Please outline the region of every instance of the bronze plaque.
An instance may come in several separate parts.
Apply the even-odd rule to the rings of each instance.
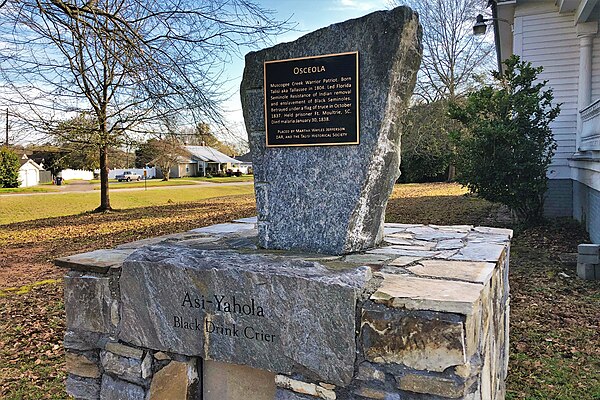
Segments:
[[[359,144],[359,95],[358,52],[347,53],[271,61],[264,62],[264,80],[266,143],[268,147],[338,145]]]

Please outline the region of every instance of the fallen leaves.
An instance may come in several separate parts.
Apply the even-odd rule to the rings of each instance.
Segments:
[[[511,356],[509,366],[510,370],[507,385],[507,399],[567,400],[600,399],[600,281],[584,281],[576,277],[575,266],[562,262],[561,254],[577,252],[577,244],[587,242],[587,235],[580,225],[569,220],[556,220],[546,225],[524,229],[516,234],[511,247],[510,278],[512,303],[511,310]]]
[[[184,231],[203,226],[230,221],[235,218],[255,215],[255,203],[252,195],[224,197],[195,202],[122,210],[109,213],[91,213],[62,217],[42,219],[0,226],[0,245],[3,249],[4,257],[0,258],[0,288],[15,287],[46,279],[58,279],[65,272],[53,266],[52,260],[59,257],[81,252],[113,247],[120,244],[142,239]]]
[[[62,298],[62,281],[35,287],[23,294],[6,296],[0,300],[0,398],[7,399],[61,399],[66,397],[64,393],[64,352],[62,348],[62,341],[64,333],[64,314]]]
[[[89,214],[24,222],[0,227],[0,238],[5,256],[0,261],[0,288],[15,287],[0,298],[0,399],[64,399],[64,357],[62,346],[64,331],[64,317],[61,282],[36,285],[30,283],[44,279],[60,279],[64,271],[54,268],[51,261],[55,257],[103,248],[113,247],[119,244],[255,215],[254,198],[248,195],[135,209],[103,214]],[[510,279],[511,287],[511,355],[507,399],[566,400],[600,399],[600,283],[578,280],[574,267],[561,261],[561,254],[575,253],[577,244],[587,241],[587,235],[578,224],[566,221],[556,221],[552,224],[517,231],[511,247]],[[509,219],[502,207],[465,194],[465,190],[454,184],[396,185],[386,213],[387,222],[485,225],[506,226]]]

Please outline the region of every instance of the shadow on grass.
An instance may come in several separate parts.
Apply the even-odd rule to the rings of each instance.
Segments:
[[[184,231],[213,224],[227,222],[240,217],[248,217],[256,214],[253,195],[221,197],[218,202],[211,199],[190,203],[184,203],[128,209],[102,213],[88,212],[76,215],[35,220],[0,226],[0,243],[7,249],[22,248],[33,243],[40,248],[34,259],[40,262],[45,262],[50,259],[74,253],[112,247],[127,242]]]
[[[469,195],[439,195],[435,196],[407,197],[392,197],[388,204],[386,212],[386,222],[449,225],[475,225],[504,226],[511,225],[507,210],[503,206]]]

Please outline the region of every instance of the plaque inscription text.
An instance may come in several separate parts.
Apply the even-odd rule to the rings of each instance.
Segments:
[[[358,103],[358,52],[264,62],[265,84],[265,123],[267,134],[267,147],[359,144]]]

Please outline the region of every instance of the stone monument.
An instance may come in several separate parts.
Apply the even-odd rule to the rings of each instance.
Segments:
[[[127,400],[141,399],[266,400],[425,399],[502,400],[508,360],[508,265],[511,230],[464,226],[435,226],[383,224],[384,209],[398,171],[400,126],[397,122],[411,94],[420,57],[420,29],[415,12],[402,7],[330,26],[299,39],[248,55],[241,92],[254,161],[258,217],[244,219],[59,259],[55,263],[69,269],[65,281],[67,393],[78,399]]]
[[[406,7],[383,11],[318,30],[295,41],[248,54],[240,91],[254,168],[260,245],[266,249],[301,250],[332,254],[342,254],[374,247],[382,240],[385,207],[399,173],[401,127],[399,121],[406,109],[413,90],[421,56],[421,29],[415,14]]]

